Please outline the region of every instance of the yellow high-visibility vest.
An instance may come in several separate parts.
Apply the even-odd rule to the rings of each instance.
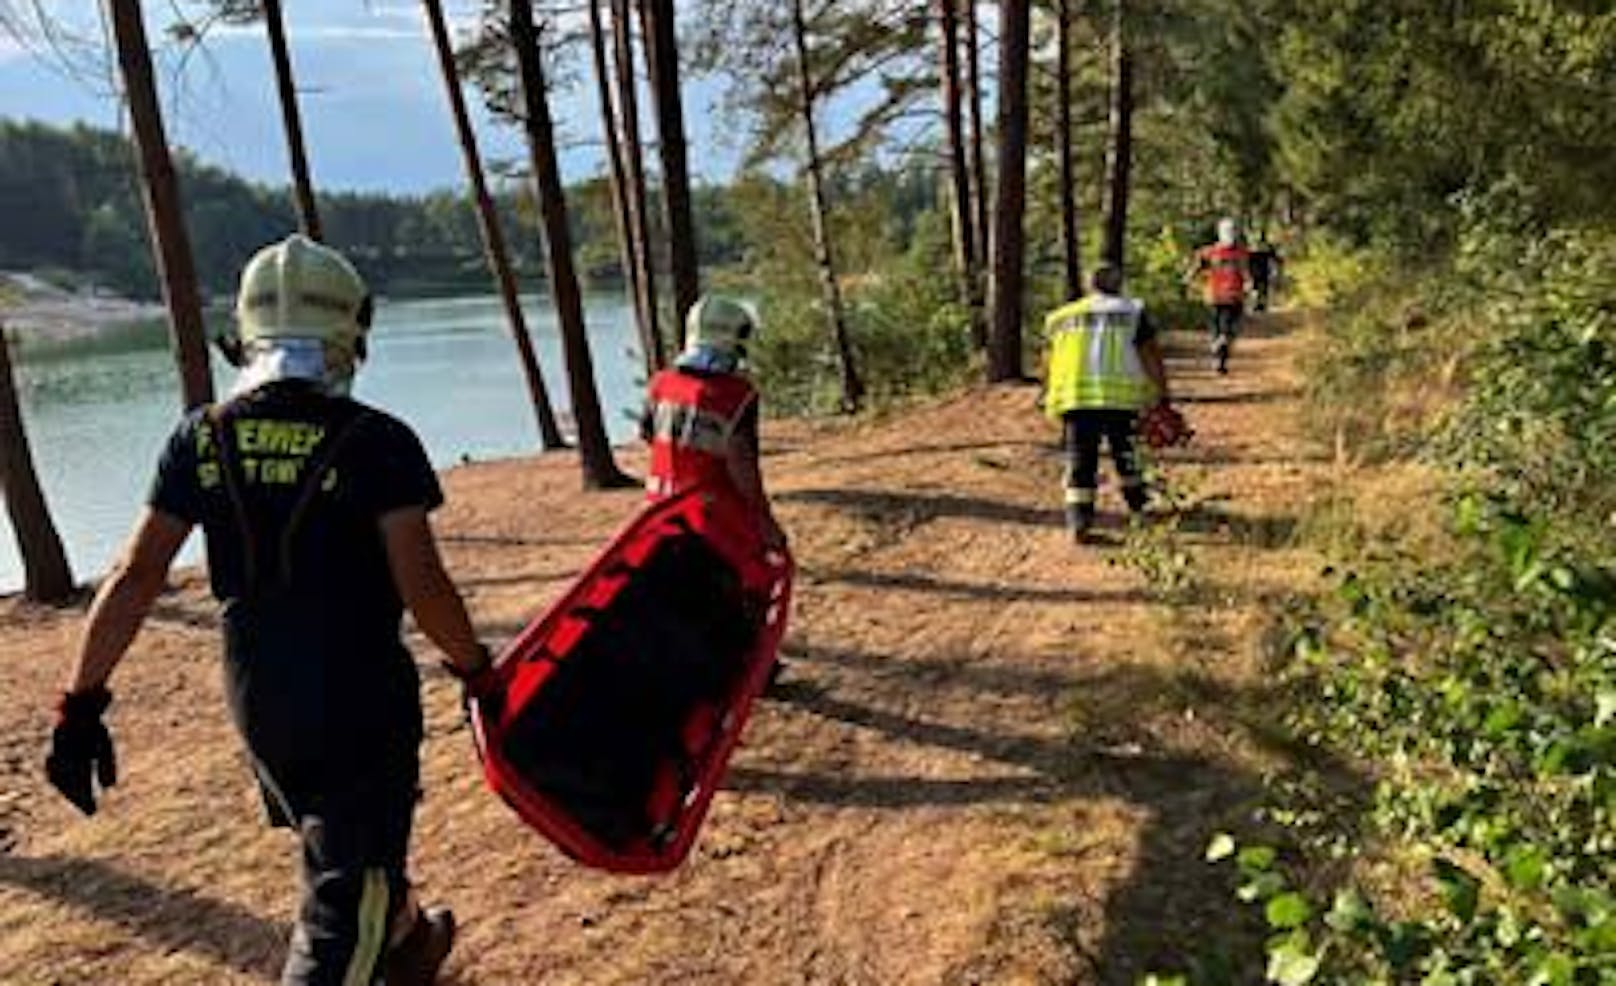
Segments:
[[[1045,321],[1050,354],[1045,411],[1054,420],[1074,410],[1097,409],[1137,410],[1149,405],[1154,398],[1154,387],[1146,372],[1135,342],[1145,308],[1139,300],[1096,294],[1056,309]]]

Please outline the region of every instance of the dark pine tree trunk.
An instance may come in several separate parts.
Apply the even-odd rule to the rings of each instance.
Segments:
[[[649,378],[661,366],[660,353],[646,312],[641,305],[640,276],[629,201],[630,192],[623,163],[624,157],[620,136],[618,111],[614,103],[611,69],[601,8],[603,0],[588,0],[588,16],[593,66],[602,118],[602,129],[607,151],[609,184],[620,247],[620,261],[631,305],[634,309],[644,364]]]
[[[0,326],[0,487],[18,546],[24,570],[24,596],[30,600],[51,604],[70,602],[75,593],[74,582],[61,540],[50,514],[38,479],[23,423],[4,329]]]
[[[482,160],[459,80],[453,49],[439,0],[422,0],[448,99],[479,224],[487,263],[499,290],[525,382],[536,417],[543,450],[566,448],[566,442],[560,430],[520,304],[518,286],[497,210],[487,185]]]
[[[145,209],[158,273],[169,313],[171,342],[181,381],[184,407],[193,408],[214,399],[199,290],[179,189],[163,125],[139,0],[110,0],[108,4],[125,96],[130,114]]]
[[[1072,126],[1072,82],[1073,0],[1058,0],[1057,132],[1062,240],[1067,300],[1078,298],[1083,292],[1082,284],[1080,231],[1077,210],[1076,180]]]
[[[1030,53],[1030,0],[1001,0],[1000,84],[998,114],[998,191],[995,219],[992,304],[993,322],[988,349],[988,378],[992,383],[1022,379],[1022,342],[1025,179],[1028,118],[1027,82]]]
[[[863,384],[859,376],[844,317],[843,306],[828,226],[822,166],[814,117],[814,95],[807,44],[807,27],[802,0],[792,0],[794,42],[797,56],[797,73],[800,93],[799,108],[805,135],[807,158],[806,167],[809,190],[813,239],[827,321],[838,361],[841,379],[841,408],[846,413],[856,413],[863,395]]]
[[[1127,41],[1125,0],[1116,0],[1112,28],[1112,99],[1110,119],[1110,142],[1107,167],[1106,219],[1104,255],[1107,262],[1120,266],[1125,265],[1129,202],[1131,191],[1133,92],[1133,64]]]
[[[970,312],[970,328],[973,345],[979,350],[985,342],[985,327],[979,291],[979,259],[976,251],[977,235],[963,122],[958,22],[955,0],[938,0],[941,52],[940,70],[946,141],[951,182],[951,212],[953,223],[956,273],[960,281],[960,301]]]
[[[509,0],[510,38],[515,50],[531,163],[545,234],[551,288],[563,342],[585,488],[595,489],[630,486],[634,482],[617,468],[606,431],[596,385],[581,296],[573,262],[568,217],[554,141],[553,124],[547,101],[547,86],[530,0]]]
[[[990,240],[992,225],[989,220],[989,185],[985,159],[985,144],[977,8],[976,0],[967,0],[964,4],[964,35],[966,74],[966,105],[968,113],[970,151],[969,155],[971,192],[975,214],[976,242],[972,251],[979,261],[979,268],[987,263],[992,253]],[[980,268],[976,288],[980,299],[982,291],[982,278]],[[984,324],[982,345],[986,341]]]
[[[302,232],[314,240],[324,239],[306,152],[294,77],[286,34],[281,0],[261,0],[265,18],[293,180],[294,199]]]
[[[675,18],[675,0],[640,0],[644,42],[655,105],[663,174],[663,195],[666,211],[675,305],[676,336],[679,347],[684,345],[684,316],[700,297],[699,254],[692,215]]]
[[[621,125],[621,147],[623,167],[627,180],[628,216],[638,282],[637,306],[648,326],[655,348],[654,358],[657,369],[666,366],[667,357],[656,288],[656,275],[641,135],[631,9],[631,0],[612,0],[612,10],[617,100]]]

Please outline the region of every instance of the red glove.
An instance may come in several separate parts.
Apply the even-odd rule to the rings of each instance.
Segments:
[[[1157,449],[1187,444],[1193,439],[1194,432],[1182,414],[1165,400],[1148,409],[1141,417],[1138,430],[1148,446]]]

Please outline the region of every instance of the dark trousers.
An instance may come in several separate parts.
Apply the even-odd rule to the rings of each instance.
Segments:
[[[1267,311],[1270,302],[1271,288],[1271,281],[1269,276],[1265,275],[1260,276],[1254,273],[1252,278],[1253,288],[1256,297],[1255,304],[1256,311],[1261,312]]]
[[[1233,303],[1217,304],[1213,306],[1211,327],[1214,337],[1220,337],[1232,340],[1237,334],[1244,316],[1244,307],[1243,303]]]
[[[299,832],[303,855],[303,898],[281,979],[282,986],[341,986],[379,982],[395,920],[407,905],[411,907],[406,861],[417,794],[417,766],[411,762],[342,784],[321,784],[322,790],[280,790],[283,783],[272,777],[263,777],[270,796],[282,798],[285,814]]]
[[[1064,416],[1064,439],[1068,462],[1065,478],[1066,505],[1081,514],[1091,518],[1095,512],[1101,441],[1108,446],[1119,476],[1125,500],[1132,511],[1141,512],[1146,506],[1147,494],[1135,447],[1136,412],[1130,410],[1094,409],[1069,412]]]

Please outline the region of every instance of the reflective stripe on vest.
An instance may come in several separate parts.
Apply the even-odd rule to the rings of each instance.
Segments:
[[[1146,373],[1135,342],[1145,309],[1137,300],[1096,294],[1056,310],[1045,322],[1050,346],[1049,379],[1045,402],[1046,414],[1057,419],[1070,411],[1088,409],[1138,409],[1147,406],[1153,397],[1153,385]]]
[[[728,453],[741,419],[757,397],[755,390],[746,378],[734,375],[699,376],[668,369],[655,375],[649,389],[651,424],[651,457],[646,486],[653,496],[668,496],[707,483],[728,481]]]
[[[682,448],[695,450],[716,456],[725,456],[736,423],[704,409],[670,402],[658,402],[653,407],[653,441],[665,441]]]

